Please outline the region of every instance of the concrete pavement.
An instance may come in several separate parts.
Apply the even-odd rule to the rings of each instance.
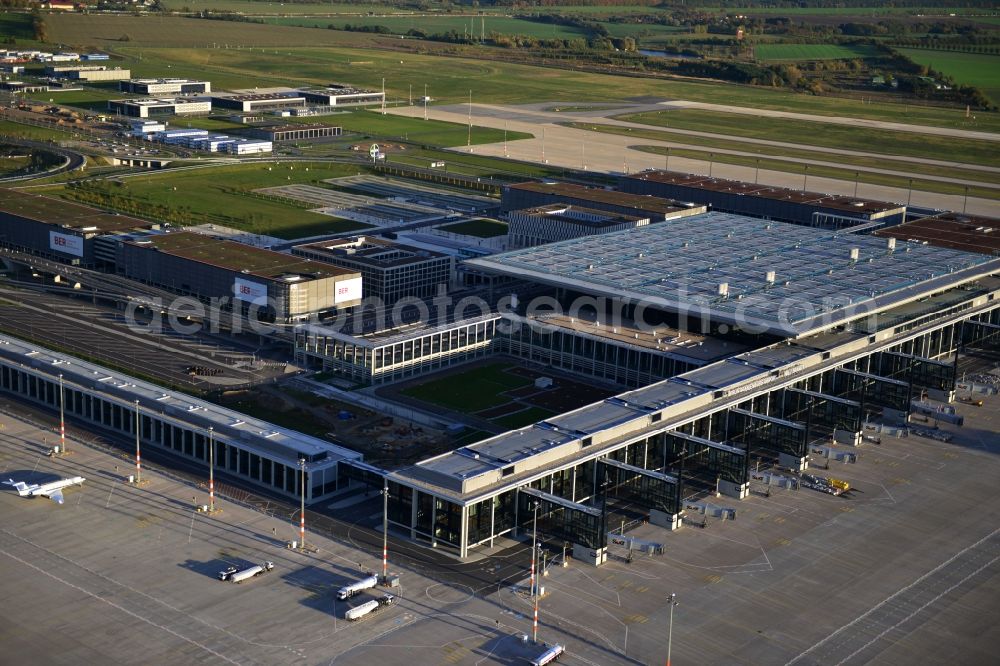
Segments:
[[[627,111],[662,110],[665,104],[616,108],[606,108],[596,112],[572,113],[546,111],[536,105],[512,107],[473,105],[473,123],[480,126],[531,133],[535,138],[457,148],[453,150],[571,168],[616,173],[632,173],[647,169],[668,167],[673,170],[710,174],[714,176],[796,189],[803,188],[803,175],[738,165],[712,164],[705,160],[671,156],[668,165],[664,157],[634,149],[636,145],[678,148],[686,144],[614,135],[561,126],[557,122],[576,121],[650,128],[646,126],[610,120],[606,116]],[[1000,217],[1000,201],[902,188],[811,176],[806,183],[809,190],[867,198]],[[462,124],[468,123],[468,106],[450,107],[430,107],[427,112],[429,118]],[[421,118],[425,111],[422,107],[400,107],[387,111],[397,115]],[[728,153],[757,157],[757,153],[733,150]],[[877,172],[881,169],[846,167],[860,171]],[[907,174],[899,169],[886,169],[886,173]],[[870,156],[874,154],[841,151],[845,154]],[[936,127],[946,133],[962,131]],[[788,144],[800,149],[802,145]]]

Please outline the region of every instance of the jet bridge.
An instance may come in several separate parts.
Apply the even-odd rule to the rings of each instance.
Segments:
[[[650,522],[673,530],[680,526],[682,484],[678,477],[638,467],[609,458],[600,458],[597,463],[603,464],[605,477],[609,484],[606,489],[609,496],[623,499],[650,510]]]
[[[984,321],[977,319],[963,321],[962,339],[963,345],[980,348],[993,349],[1000,349],[1000,324],[989,321]]]
[[[518,489],[517,498],[517,522],[521,534],[530,534],[534,528],[535,506],[537,502],[537,533],[562,541],[574,543],[574,559],[581,559],[595,565],[605,562],[607,545],[606,512],[604,507],[596,508],[575,502],[532,488],[523,487]]]
[[[749,466],[749,445],[745,448],[740,448],[677,431],[670,431],[664,434],[668,453],[683,464],[683,468],[680,474],[681,482],[685,478],[699,478],[707,484],[715,484],[718,491],[741,500],[749,494],[748,474]]]
[[[809,431],[807,424],[732,407],[729,411],[729,432],[734,434],[733,440],[746,444],[748,451],[751,446],[767,449],[778,453],[779,463],[784,467],[797,470],[806,469],[806,450]]]
[[[909,382],[846,368],[838,368],[833,374],[833,392],[839,396],[856,397],[864,409],[870,406],[881,408],[884,416],[904,421],[909,411],[911,388]]]
[[[907,381],[914,387],[926,390],[929,397],[935,400],[948,403],[953,401],[957,375],[956,362],[946,362],[910,354],[886,351],[879,354],[872,360],[877,362],[879,374],[886,377],[896,378]]]
[[[782,414],[786,417],[808,423],[810,436],[817,431],[831,433],[835,441],[855,446],[860,445],[863,418],[861,402],[805,389],[790,387],[785,389],[783,396]]]

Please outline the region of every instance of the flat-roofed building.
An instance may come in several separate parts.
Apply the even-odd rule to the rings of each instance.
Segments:
[[[567,204],[632,216],[647,217],[654,223],[707,212],[707,206],[646,195],[631,194],[615,190],[560,182],[527,182],[502,186],[501,213],[551,204]]]
[[[835,229],[865,226],[888,226],[900,223],[905,219],[906,205],[847,196],[818,193],[662,170],[654,170],[621,177],[620,188],[624,192],[683,200],[711,206],[712,210],[818,227]]]
[[[116,255],[116,270],[124,276],[204,300],[228,298],[233,307],[245,311],[256,308],[280,321],[302,319],[312,314],[352,307],[361,302],[362,278],[358,272],[192,232],[165,233],[119,240]]]
[[[619,299],[651,309],[707,320],[714,327],[738,328],[783,337],[796,337],[827,330],[879,310],[922,298],[929,290],[949,288],[980,272],[990,258],[975,254],[909,244],[902,248],[890,247],[886,239],[785,224],[743,216],[713,212],[698,216],[597,237],[590,236],[466,261],[484,271],[553,286],[567,291]]]
[[[520,315],[512,313],[503,313],[504,325],[497,339],[497,351],[535,363],[625,387],[637,388],[680,374],[750,349],[742,343],[684,331],[662,324],[656,326],[640,325],[626,318],[611,322],[601,320],[596,313],[570,315],[557,312],[547,312],[540,314]]]
[[[46,196],[28,193],[21,190],[0,189],[0,246],[66,263],[88,267],[104,264],[113,265],[114,257],[113,246],[106,246],[105,237],[137,230],[156,228],[153,222],[106,212],[88,206]]]
[[[383,92],[355,88],[347,85],[333,83],[323,88],[312,88],[300,89],[296,92],[304,97],[309,104],[325,106],[332,106],[373,105],[383,103],[385,96]]]
[[[363,278],[363,297],[379,298],[386,307],[391,307],[402,298],[428,299],[437,295],[442,286],[446,288],[451,284],[455,267],[454,256],[387,239],[367,236],[359,236],[295,246],[292,251],[295,255],[359,271]]]
[[[304,107],[306,103],[306,98],[295,92],[272,92],[268,93],[214,93],[211,97],[211,105],[216,108],[236,110],[245,113],[251,113],[272,110],[279,110]]]
[[[211,93],[211,82],[176,78],[159,78],[157,79],[133,79],[119,82],[120,91],[136,94],[155,96],[164,95],[182,95]]]
[[[207,114],[211,112],[212,105],[210,101],[191,98],[147,98],[143,99],[113,100],[108,102],[108,109],[113,113],[124,116],[141,118],[177,115],[190,115]]]
[[[159,385],[10,336],[0,335],[0,394],[16,396],[40,409],[63,410],[68,420],[133,441],[139,436],[145,453],[154,449],[159,456],[203,467],[213,462],[217,470],[249,486],[297,502],[304,493],[306,504],[330,498],[350,485],[344,462],[362,460],[362,454],[328,441],[268,422],[251,414],[234,411],[211,401]]]
[[[914,241],[934,246],[992,255],[1000,256],[1000,219],[952,212],[946,212],[940,214],[922,218],[896,226],[876,231],[875,236],[890,237],[903,241]]]
[[[295,328],[295,362],[322,369],[363,384],[380,384],[399,380],[491,355],[495,350],[494,343],[501,320],[499,314],[488,313],[479,316],[436,324],[411,324],[374,332],[357,334],[331,326],[306,324]]]
[[[86,81],[120,81],[129,79],[131,74],[129,69],[113,68],[101,65],[82,65],[78,66],[46,66],[46,73],[55,77]]]
[[[314,124],[292,124],[290,125],[254,127],[240,131],[245,135],[274,142],[303,141],[312,139],[336,137],[342,135],[342,127]]]
[[[271,141],[246,139],[241,138],[225,143],[220,146],[220,152],[224,152],[229,154],[242,155],[269,153],[273,151],[273,145]]]
[[[649,218],[618,214],[583,207],[564,204],[550,204],[533,208],[511,211],[507,214],[508,224],[508,248],[512,249],[523,248],[585,236],[638,228],[649,224]]]

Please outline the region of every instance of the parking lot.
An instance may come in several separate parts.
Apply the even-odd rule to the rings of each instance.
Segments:
[[[742,503],[723,497],[710,501],[737,509],[736,521],[709,519],[707,528],[688,527],[673,533],[645,524],[628,533],[666,546],[663,555],[646,555],[613,545],[608,563],[599,569],[574,562],[559,567],[559,545],[551,544],[545,560],[558,559],[542,580],[539,639],[568,646],[564,664],[661,664],[666,654],[669,594],[677,593],[672,648],[676,664],[830,664],[987,663],[1000,637],[1000,612],[994,602],[1000,592],[1000,495],[995,482],[1000,466],[1000,396],[986,396],[983,407],[957,403],[966,425],[938,424],[954,436],[949,443],[913,436],[862,446],[857,464],[831,463],[831,470],[815,472],[849,481],[853,489],[841,498],[807,489],[757,491]],[[73,442],[66,458],[43,457],[42,437],[53,436],[0,412],[0,477],[31,480],[41,474],[88,477],[83,487],[67,489],[65,505],[22,497],[0,486],[2,594],[8,601],[0,612],[0,637],[8,652],[47,663],[160,663],[515,664],[539,650],[521,641],[532,625],[526,571],[499,577],[493,590],[446,583],[448,565],[420,574],[391,562],[390,571],[403,573],[399,602],[354,624],[343,619],[348,607],[376,597],[367,592],[345,603],[333,600],[337,588],[380,566],[377,555],[342,541],[306,535],[315,552],[290,551],[285,542],[297,537],[297,516],[272,517],[220,500],[222,512],[211,517],[193,508],[207,501],[205,491],[170,475],[147,471],[142,489],[122,482],[132,463],[125,457]],[[239,585],[217,581],[216,574],[228,564],[249,564],[273,560],[275,570]],[[500,543],[492,555],[455,567],[488,575],[506,565]]]

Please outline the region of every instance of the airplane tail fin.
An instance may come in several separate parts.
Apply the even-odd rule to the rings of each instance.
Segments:
[[[24,482],[15,482],[10,478],[2,483],[5,485],[9,485],[13,487],[17,491],[19,495],[24,496],[27,492],[27,484]]]

